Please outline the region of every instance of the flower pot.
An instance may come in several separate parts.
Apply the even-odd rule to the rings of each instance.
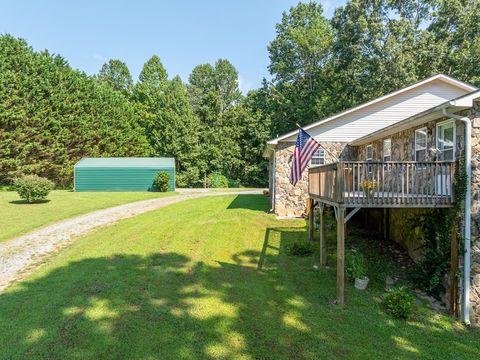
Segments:
[[[369,278],[365,276],[366,277],[359,278],[355,278],[355,282],[354,284],[355,288],[361,290],[365,290],[367,287],[369,280]]]

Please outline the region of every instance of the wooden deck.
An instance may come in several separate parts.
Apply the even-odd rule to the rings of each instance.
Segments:
[[[456,163],[452,161],[438,162],[368,162],[355,161],[351,162],[340,162],[309,168],[309,196],[327,204],[346,208],[367,207],[387,208],[416,207],[422,208],[453,207],[455,200],[453,182],[455,177]]]
[[[310,229],[309,234],[310,240],[314,240],[314,201],[318,202],[319,211],[320,243],[320,265],[324,266],[326,262],[326,225],[324,217],[325,205],[330,205],[334,207],[337,224],[337,304],[344,304],[345,264],[345,226],[349,219],[361,208],[424,208],[451,207],[455,204],[454,183],[456,163],[452,161],[438,162],[373,162],[351,161],[349,162],[340,162],[309,168],[309,221]]]

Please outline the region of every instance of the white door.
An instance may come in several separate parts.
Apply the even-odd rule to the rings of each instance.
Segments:
[[[440,152],[438,160],[442,161],[453,160],[455,159],[455,121],[448,121],[437,124],[437,148]],[[436,190],[437,194],[443,195],[450,196],[451,192],[450,186],[451,186],[451,177],[450,173],[443,173],[437,175],[436,184]]]

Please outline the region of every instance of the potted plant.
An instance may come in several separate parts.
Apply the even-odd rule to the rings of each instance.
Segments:
[[[360,290],[364,290],[368,287],[369,279],[366,275],[367,271],[366,262],[364,256],[359,252],[355,250],[349,251],[348,259],[347,270],[349,274],[354,280],[354,287]]]
[[[369,199],[373,198],[374,190],[376,187],[377,189],[377,183],[375,180],[371,180],[365,179],[367,180],[362,181],[361,186],[365,195],[366,195],[367,199]]]

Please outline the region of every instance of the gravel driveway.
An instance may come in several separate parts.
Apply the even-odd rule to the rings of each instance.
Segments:
[[[128,218],[186,200],[209,196],[215,196],[245,194],[261,194],[262,190],[248,190],[250,191],[226,192],[205,192],[197,193],[179,191],[181,195],[135,202],[92,212],[56,223],[39,229],[0,244],[0,292],[6,288],[10,283],[21,278],[33,270],[51,253],[59,250],[74,238],[96,228],[114,223],[119,220]]]

